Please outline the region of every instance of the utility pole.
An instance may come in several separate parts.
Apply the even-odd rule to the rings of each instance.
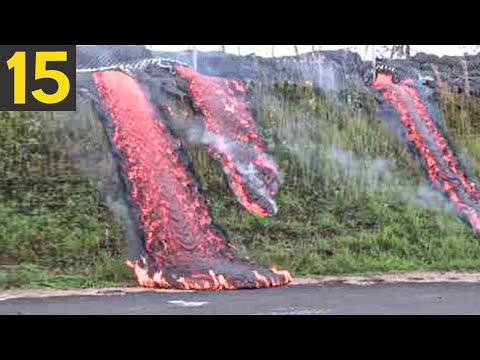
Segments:
[[[375,45],[370,45],[371,53],[372,62],[373,68],[373,78],[375,81],[377,74],[376,66],[377,64],[377,59]]]
[[[470,82],[469,77],[468,64],[466,60],[464,59],[461,60],[462,69],[463,67],[465,86],[465,92],[466,96],[470,96]],[[467,56],[467,52],[463,55],[466,57]]]
[[[192,58],[193,68],[194,66],[195,71],[197,71],[197,52],[196,45],[193,45]]]
[[[411,55],[411,45],[405,45],[405,50],[406,58],[409,59],[410,59]]]

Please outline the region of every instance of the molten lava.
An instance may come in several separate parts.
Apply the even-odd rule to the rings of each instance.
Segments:
[[[196,183],[181,155],[181,144],[173,136],[164,120],[157,114],[138,81],[121,71],[95,71],[92,76],[105,115],[102,120],[115,156],[119,163],[128,193],[129,203],[145,242],[145,253],[141,260],[126,262],[135,274],[140,285],[149,288],[171,288],[191,290],[214,290],[267,287],[285,285],[291,281],[290,273],[274,269],[270,272],[260,268],[251,266],[235,258],[221,230],[213,224],[208,206],[200,194]],[[269,162],[263,163],[261,141],[255,132],[238,136],[237,140],[257,143],[258,150],[251,161],[276,170]],[[230,136],[231,122],[213,122],[217,117],[212,114],[205,119],[217,134]],[[243,115],[242,102],[232,101],[221,111],[238,111]],[[222,161],[233,172],[235,160],[225,153]],[[230,81],[231,91],[244,91],[241,85]],[[251,122],[251,118],[239,116],[238,121]],[[242,185],[237,173],[233,173],[232,177]],[[220,109],[212,108],[213,114]]]
[[[405,128],[408,140],[414,147],[422,159],[430,181],[434,187],[445,194],[454,205],[457,210],[468,220],[476,234],[480,234],[480,219],[479,206],[480,194],[475,188],[475,183],[467,178],[465,172],[461,170],[457,160],[444,137],[432,117],[411,79],[405,79],[396,84],[393,79],[393,75],[388,72],[380,72],[370,85],[376,89],[382,90],[384,99],[396,109]]]
[[[244,207],[253,214],[263,217],[273,215],[278,211],[274,199],[277,194],[279,186],[279,174],[277,166],[266,154],[266,147],[251,113],[248,108],[246,96],[246,85],[239,81],[208,76],[200,74],[193,69],[176,64],[175,70],[179,76],[188,82],[188,90],[198,111],[203,113],[205,132],[203,141],[208,144],[210,154],[219,161],[223,169],[230,187]]]

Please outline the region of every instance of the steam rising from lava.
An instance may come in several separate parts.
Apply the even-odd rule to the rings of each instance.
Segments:
[[[238,180],[244,183],[248,195],[251,198],[246,201],[240,192],[239,200],[245,207],[257,216],[274,215],[277,213],[278,209],[274,198],[278,191],[279,183],[278,170],[272,157],[265,153],[257,153],[247,144],[224,136],[208,130],[190,128],[187,133],[189,143],[200,143],[208,146],[212,154],[218,154],[222,152],[228,155],[230,160],[229,164],[233,167],[238,176],[234,178],[230,178],[231,167],[224,167],[223,169],[229,180],[233,181]],[[249,204],[252,201],[259,201],[266,210],[265,212],[256,210],[258,209]],[[231,182],[230,186],[234,189],[243,185]],[[261,164],[269,164],[272,170],[263,168],[262,169]],[[221,158],[219,157],[221,163],[223,164]]]
[[[266,155],[266,147],[262,137],[248,108],[246,97],[246,87],[244,83],[236,80],[224,79],[202,75],[192,69],[176,64],[175,69],[177,74],[188,82],[188,90],[196,108],[203,115],[205,132],[202,140],[209,145],[209,151],[212,156],[219,161],[223,169],[230,187],[244,207],[253,214],[262,217],[275,215],[278,210],[274,199],[278,192],[279,186],[279,171],[274,161]]]

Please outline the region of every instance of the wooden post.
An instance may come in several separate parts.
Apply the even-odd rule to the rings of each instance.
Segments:
[[[192,61],[194,69],[197,71],[197,52],[196,45],[193,45],[192,57]]]
[[[470,97],[470,82],[469,77],[468,64],[466,60],[462,58],[461,62],[464,74],[465,88],[465,92],[466,96]],[[467,52],[463,55],[466,57],[467,56]]]
[[[376,66],[376,62],[377,60],[375,47],[374,45],[370,45],[372,61],[373,69],[373,78],[376,79],[377,73]]]

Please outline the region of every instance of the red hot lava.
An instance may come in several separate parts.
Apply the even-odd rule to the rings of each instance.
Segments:
[[[409,79],[402,80],[398,84],[394,82],[392,73],[380,72],[370,85],[375,88],[383,91],[383,98],[396,109],[406,130],[408,140],[415,148],[423,160],[430,180],[434,187],[446,194],[457,210],[467,218],[476,234],[480,234],[480,217],[477,208],[480,195],[475,188],[475,184],[467,179],[464,171],[462,171],[447,142],[436,125],[420,95],[413,85],[413,80]],[[428,139],[432,139],[430,148]]]
[[[141,286],[152,288],[166,288],[208,290],[268,287],[285,285],[291,281],[290,273],[276,270],[266,271],[260,268],[250,266],[235,258],[222,232],[213,225],[209,210],[184,162],[180,156],[181,144],[174,138],[163,120],[157,114],[147,98],[140,84],[132,77],[121,71],[101,71],[93,73],[93,80],[99,96],[101,105],[106,114],[103,121],[114,152],[121,157],[121,170],[124,175],[130,203],[134,211],[138,214],[137,221],[144,235],[146,252],[141,261],[132,261],[127,263],[133,270]]]
[[[198,111],[202,113],[204,120],[205,133],[202,141],[209,145],[209,151],[212,156],[220,161],[230,187],[244,207],[253,214],[262,217],[274,215],[278,210],[274,199],[277,194],[279,186],[279,174],[277,166],[266,154],[266,147],[251,113],[248,108],[246,96],[247,89],[244,83],[234,80],[202,75],[191,68],[176,65],[175,70],[179,76],[188,82],[188,90]]]

